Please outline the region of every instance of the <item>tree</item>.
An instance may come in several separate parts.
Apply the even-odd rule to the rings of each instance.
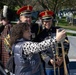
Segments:
[[[0,7],[2,8],[3,5],[8,5],[9,7],[10,8],[16,10],[21,7],[25,5],[32,5],[34,8],[34,10],[45,10],[46,9],[54,11],[56,14],[59,10],[67,8],[76,8],[76,0],[0,0]]]
[[[41,6],[45,9],[51,10],[55,12],[55,13],[62,9],[69,8],[69,9],[72,8],[76,8],[76,0],[37,0]]]

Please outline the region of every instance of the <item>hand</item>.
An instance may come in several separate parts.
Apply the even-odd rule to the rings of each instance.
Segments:
[[[58,66],[62,66],[61,65],[63,61],[63,58],[57,57],[56,65]]]
[[[57,59],[56,57],[57,61],[53,62],[55,61],[52,59],[50,59],[50,63],[54,66],[54,62],[57,67],[58,66],[62,66],[61,65],[63,61],[63,59],[58,57]]]
[[[63,30],[59,32],[58,33],[58,29],[57,28],[56,35],[56,41],[59,42],[63,40],[66,36],[66,34],[65,30]]]
[[[53,66],[54,64],[54,63],[53,59],[50,59],[50,62]]]
[[[55,60],[55,63],[53,59],[50,59],[50,63],[54,66],[54,62],[55,64],[56,67],[57,65]]]

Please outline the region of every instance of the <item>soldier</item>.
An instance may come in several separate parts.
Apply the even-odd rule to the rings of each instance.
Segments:
[[[4,27],[4,26],[5,25],[0,25],[0,61],[1,59],[1,50],[2,44],[1,33],[3,31]],[[1,24],[1,20],[0,19],[0,24]],[[0,17],[1,19],[1,15]]]
[[[1,57],[2,52],[1,47],[2,49],[2,45],[1,32],[3,31],[4,27],[4,25],[1,25],[0,28],[0,74],[2,75],[6,75],[5,71],[4,70],[4,66],[1,60],[2,58],[1,59],[2,55]],[[1,18],[1,17],[0,16],[0,18]]]
[[[66,66],[63,65],[63,60],[64,60],[62,56],[63,56],[62,53],[62,46],[60,41],[59,43],[58,43],[54,46],[51,48],[50,48],[46,51],[39,53],[41,54],[42,62],[44,67],[45,73],[47,75],[66,75],[64,73],[64,69],[62,69]],[[43,28],[42,32],[33,40],[36,41],[41,42],[42,41],[49,38],[55,39],[56,35],[56,30],[60,28],[61,27],[56,27],[52,25],[53,18],[53,14],[55,14],[51,11],[46,10],[46,11],[41,12],[39,15],[42,19],[43,26],[42,24]],[[65,58],[66,62],[65,62],[67,66],[66,71],[67,69],[69,73],[68,65],[69,63],[68,54],[69,48],[69,44],[67,36],[66,35],[66,39],[64,36],[65,40],[63,40],[64,49],[66,54],[65,53]],[[56,50],[57,48],[57,52]]]
[[[20,8],[17,12],[18,16],[19,14],[20,16],[18,23],[19,23],[23,22],[22,23],[26,22],[30,25],[31,29],[32,36],[32,40],[40,33],[42,29],[38,24],[34,23],[32,23],[32,13],[33,7],[28,5],[26,6],[24,6]]]
[[[33,7],[31,6],[24,6],[20,8],[17,12],[17,13],[20,17],[18,23],[28,23],[30,25],[31,29],[31,35],[32,33],[31,38],[32,42],[34,38],[38,35],[41,30],[41,28],[38,24],[34,23],[32,23],[32,13]],[[41,63],[40,56],[37,52],[37,54],[33,54],[33,58],[31,58],[31,61],[37,64],[39,66],[37,67],[38,69],[41,64],[40,61]],[[44,74],[41,70],[40,74],[43,75]],[[31,70],[34,71],[34,70],[35,69]],[[34,64],[33,63],[33,65],[34,65]],[[41,66],[41,68],[42,68],[42,67]]]
[[[6,50],[4,42],[4,38],[10,33],[11,25],[9,22],[9,18],[8,20],[9,16],[9,14],[7,17],[7,14],[8,10],[7,12],[8,6],[4,5],[3,10],[3,11],[0,18],[1,18],[0,22],[1,26],[0,28],[2,29],[1,32],[1,42],[2,40],[1,45],[1,53],[0,57],[1,55],[1,60],[5,68],[7,62],[9,58],[9,55],[8,50]]]

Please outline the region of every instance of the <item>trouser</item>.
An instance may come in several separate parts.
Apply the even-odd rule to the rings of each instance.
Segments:
[[[54,69],[52,68],[46,68],[45,71],[46,75],[54,75]],[[64,68],[62,66],[60,69],[59,67],[59,71],[60,75],[64,75]],[[69,69],[69,65],[67,65],[67,69],[69,74],[67,75],[70,75]],[[58,75],[58,69],[57,67],[56,70],[56,75]]]

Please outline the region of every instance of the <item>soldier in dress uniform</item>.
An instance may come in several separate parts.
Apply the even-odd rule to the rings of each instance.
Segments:
[[[62,68],[64,68],[63,64],[62,51],[62,47],[60,42],[58,43],[54,46],[51,48],[50,48],[46,51],[44,51],[40,53],[41,55],[42,62],[44,67],[45,73],[47,75],[66,75],[64,73],[64,69]],[[33,40],[36,41],[41,42],[42,41],[49,38],[55,39],[56,35],[56,30],[59,31],[56,29],[60,29],[60,27],[56,27],[52,25],[53,18],[53,14],[55,14],[51,11],[48,10],[41,12],[39,15],[42,19],[43,26],[42,24],[43,29],[42,32]],[[65,64],[66,62],[68,73],[69,71],[68,67],[69,63],[68,53],[69,49],[69,42],[67,36],[63,38],[65,38],[63,41],[64,48],[65,54],[65,59],[66,61]]]
[[[2,43],[1,32],[3,31],[4,27],[4,25],[0,25],[0,61],[1,59],[1,51]],[[2,23],[1,20],[1,14],[0,17],[0,23]]]
[[[38,35],[41,30],[41,28],[38,24],[34,23],[32,23],[32,13],[31,15],[33,8],[33,7],[28,5],[26,6],[24,6],[20,8],[17,12],[17,13],[20,17],[18,23],[18,24],[21,23],[28,23],[29,26],[30,24],[31,31],[31,35],[32,33],[31,38],[32,42],[34,38]],[[32,67],[35,67],[35,68],[32,69],[33,72],[37,72],[35,70],[36,68],[34,65],[36,64],[37,66],[37,70],[40,66],[40,70],[42,68],[41,63],[39,62],[41,62],[40,55],[37,53],[36,53],[32,55],[32,59],[30,53],[29,55],[31,59],[30,58],[31,62],[34,62],[30,64],[32,64]],[[37,74],[45,75],[44,74],[44,72],[43,71],[39,71],[41,72]],[[44,69],[42,69],[42,70],[43,70]]]
[[[7,62],[9,58],[9,55],[8,50],[6,50],[4,42],[4,38],[10,33],[11,25],[9,22],[9,18],[8,20],[9,16],[7,13],[10,12],[8,10],[8,6],[4,5],[3,8],[3,10],[0,18],[1,18],[0,22],[1,28],[0,26],[1,30],[1,42],[2,40],[1,45],[1,50],[0,48],[1,52],[1,56],[0,54],[1,58],[1,60],[5,68]],[[8,16],[7,17],[7,15],[8,15]]]
[[[0,27],[0,74],[2,75],[6,75],[5,71],[4,70],[4,66],[1,60],[2,59],[2,55],[1,57],[2,53],[2,49],[1,51],[2,47],[2,43],[1,32],[3,31],[4,27],[2,24]],[[1,17],[0,16],[0,18],[1,18]]]
[[[20,22],[24,23],[25,22],[29,24],[31,28],[32,38],[32,40],[41,32],[42,28],[36,23],[32,23],[32,13],[33,7],[28,5],[26,6],[24,6],[20,8],[17,12],[17,13],[20,17],[18,23],[22,23]]]

